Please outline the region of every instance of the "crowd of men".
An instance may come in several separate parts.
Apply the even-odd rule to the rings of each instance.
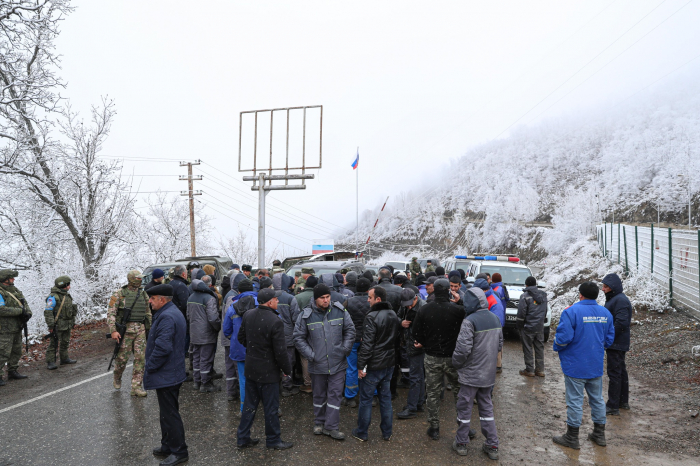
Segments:
[[[402,420],[417,418],[427,407],[428,438],[440,439],[440,405],[448,389],[454,394],[458,427],[452,447],[458,455],[467,455],[467,444],[478,434],[471,426],[472,408],[478,406],[484,453],[491,459],[498,459],[498,435],[491,396],[500,371],[506,306],[510,298],[500,275],[479,274],[471,283],[461,269],[449,272],[429,264],[424,274],[414,257],[407,271],[395,271],[389,266],[380,268],[376,277],[368,270],[361,274],[345,269],[319,276],[307,265],[291,278],[276,260],[271,270],[234,265],[218,282],[215,267],[194,262],[165,271],[156,269],[151,272],[152,281],[144,285],[140,270],[129,271],[126,285],[116,290],[109,299],[107,318],[110,336],[116,343],[113,387],[121,389],[122,375],[131,354],[134,358],[130,395],[145,398],[148,389],[157,391],[162,435],[161,445],[152,451],[167,466],[188,460],[184,426],[179,413],[179,390],[186,381],[202,394],[221,391],[215,380],[225,378],[226,396],[240,415],[236,446],[250,448],[261,442],[250,433],[259,404],[263,406],[267,448],[282,450],[294,446],[281,438],[279,398],[311,393],[314,417],[312,432],[341,442],[347,435],[339,430],[341,407],[358,408],[357,425],[350,434],[359,441],[368,441],[373,406],[379,405],[381,439],[389,441],[393,434],[392,400],[398,396],[397,387],[408,388],[406,404],[395,416]],[[578,449],[584,390],[588,394],[594,428],[587,438],[604,447],[606,415],[619,415],[619,409],[629,409],[629,388],[624,358],[630,342],[631,303],[623,293],[619,276],[610,273],[601,284],[606,297],[605,307],[596,304],[600,288],[594,282],[581,283],[579,301],[562,312],[553,345],[560,358],[566,386],[567,430],[553,442]],[[529,276],[518,303],[517,324],[521,337],[525,368],[519,372],[524,377],[545,377],[543,324],[547,313],[547,296]],[[21,348],[21,330],[32,315],[21,292],[13,284],[18,272],[0,269],[0,367],[8,363],[8,379],[27,378],[17,372]],[[46,301],[44,316],[52,337],[46,358],[48,370],[56,370],[56,350],[62,365],[77,362],[68,356],[68,343],[78,310],[69,293],[70,277],[58,277]],[[224,347],[225,374],[216,373],[213,366],[218,344]],[[603,400],[602,379],[606,349],[609,383],[607,407]]]

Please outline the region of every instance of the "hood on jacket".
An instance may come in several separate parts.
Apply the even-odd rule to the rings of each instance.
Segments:
[[[614,295],[621,294],[623,291],[622,282],[619,276],[615,272],[607,275],[603,278],[602,283],[610,287],[614,294]]]
[[[485,310],[489,309],[487,300],[484,292],[480,287],[475,286],[466,291],[469,292],[476,296],[479,300],[480,307],[477,311]],[[484,279],[479,279],[482,280]]]
[[[196,279],[192,281],[192,288],[193,292],[201,292],[209,294],[214,295],[214,294],[210,288],[202,281],[198,279]]]
[[[336,291],[338,291],[339,284],[333,273],[325,273],[327,274],[322,274],[320,277],[319,283],[322,283],[326,285]]]
[[[232,289],[238,292],[238,287],[241,281],[242,281],[246,278],[245,274],[241,273],[238,273],[232,276],[231,290]]]
[[[232,290],[234,286],[235,277],[241,273],[236,271],[237,270],[232,270],[229,276],[229,286]]]
[[[535,285],[536,286],[531,286],[527,287],[523,290],[528,292],[532,295],[536,302],[541,303],[546,301],[547,297],[547,293],[540,289]]]
[[[199,269],[196,274],[195,278],[199,280],[205,276],[206,275],[207,275],[204,270],[200,269]]]
[[[490,287],[487,280],[482,278],[478,278],[473,284],[473,288],[474,287],[478,288],[484,291],[488,290],[492,287]]]
[[[352,271],[350,272],[349,272],[345,275],[345,279],[347,282],[349,286],[356,286],[357,280],[358,280],[358,276],[356,272]]]
[[[275,291],[279,291],[283,289],[282,284],[282,273],[276,273],[272,278],[273,287]]]

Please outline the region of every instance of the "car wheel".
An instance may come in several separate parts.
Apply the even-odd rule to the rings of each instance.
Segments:
[[[550,327],[546,327],[544,331],[544,341],[545,343],[548,342],[550,335]]]

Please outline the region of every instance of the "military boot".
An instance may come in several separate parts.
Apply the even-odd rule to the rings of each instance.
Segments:
[[[49,370],[53,370],[57,369],[55,362],[47,362],[47,369]]]
[[[20,379],[24,379],[28,378],[28,376],[21,374],[17,371],[15,370],[13,371],[8,371],[8,380],[11,379],[19,380]]]
[[[6,383],[3,378],[1,372],[0,374],[0,386],[4,386]]]
[[[113,387],[117,390],[119,390],[121,387],[121,377],[119,376],[115,373],[114,375],[113,382]]]
[[[564,435],[560,436],[552,437],[553,442],[573,449],[580,449],[579,438],[579,427],[572,427],[567,424],[567,431]]]
[[[605,424],[594,424],[594,428],[593,432],[588,434],[588,439],[594,442],[600,446],[606,446],[605,429]]]
[[[66,358],[61,360],[61,365],[67,364],[71,365],[72,364],[76,364],[77,362],[77,360],[74,360],[70,358]]]
[[[136,387],[131,389],[131,396],[141,397],[145,397],[147,396],[147,392],[140,387]]]

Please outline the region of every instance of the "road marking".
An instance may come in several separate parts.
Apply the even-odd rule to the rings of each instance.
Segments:
[[[59,389],[36,397],[31,399],[11,406],[0,410],[0,414],[7,412],[14,409],[34,402],[39,400],[70,389],[92,381],[103,377],[113,373],[115,371],[111,371],[106,373],[98,375],[82,381]],[[133,362],[132,364],[128,364],[125,368],[133,366]]]

